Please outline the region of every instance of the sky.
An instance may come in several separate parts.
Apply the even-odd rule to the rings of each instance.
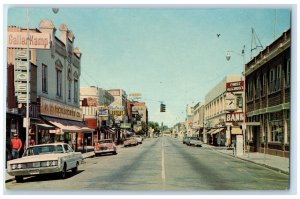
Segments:
[[[125,90],[127,94],[138,92],[142,94],[141,101],[146,101],[150,121],[162,122],[170,127],[179,122],[185,120],[186,108],[188,104],[192,106],[199,102],[203,102],[207,93],[227,75],[241,75],[243,68],[243,59],[239,54],[245,44],[245,54],[246,62],[250,61],[251,41],[251,28],[254,28],[263,47],[267,46],[291,26],[291,6],[224,6],[203,6],[199,5],[187,6],[98,6],[84,5],[78,6],[59,6],[59,12],[55,15],[49,6],[38,7],[33,5],[29,10],[30,28],[37,28],[42,19],[51,19],[58,30],[61,23],[65,23],[75,36],[75,46],[82,52],[80,86],[97,86],[104,89],[110,89],[119,88]],[[18,6],[9,6],[7,12],[6,25],[12,25],[26,27],[26,8]],[[227,50],[236,51],[228,62],[225,57]],[[160,113],[160,102],[166,103],[166,113]],[[59,38],[59,29],[55,35]]]

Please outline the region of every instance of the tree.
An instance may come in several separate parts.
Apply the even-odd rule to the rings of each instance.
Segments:
[[[159,124],[157,122],[149,121],[148,124],[148,128],[150,128],[154,129],[154,132],[158,132],[159,130]]]

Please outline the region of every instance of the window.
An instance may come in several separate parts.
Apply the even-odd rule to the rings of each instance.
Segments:
[[[72,82],[69,78],[68,83],[68,99],[70,102],[71,98],[71,86]]]
[[[78,100],[78,80],[76,79],[74,79],[74,102],[76,102],[77,104]]]
[[[47,73],[47,65],[42,64],[42,92],[43,92],[47,93],[48,89],[47,78],[48,80]]]
[[[291,79],[290,72],[291,72],[290,65],[290,59],[288,59],[287,62],[286,77],[286,87],[290,87],[290,77]]]
[[[260,77],[258,76],[256,80],[255,94],[255,98],[258,99],[259,98],[260,88]]]
[[[249,81],[247,95],[247,100],[249,101],[253,100],[253,81]]]
[[[283,143],[284,139],[283,134],[283,128],[282,121],[273,121],[275,122],[271,122],[271,141],[274,142],[278,142]]]
[[[275,87],[275,91],[279,91],[281,88],[281,75],[282,71],[281,73],[282,69],[282,66],[280,65],[277,66],[276,75],[276,80]]]
[[[267,92],[267,75],[265,72],[263,75],[263,80],[262,85],[263,83],[262,87],[262,91],[261,96],[265,96]]]
[[[57,89],[56,95],[59,97],[63,96],[62,95],[62,71],[60,69],[56,69],[56,75]]]
[[[269,80],[270,78],[269,83],[269,89],[270,93],[273,93],[275,90],[275,69],[271,69],[270,71],[270,75]]]

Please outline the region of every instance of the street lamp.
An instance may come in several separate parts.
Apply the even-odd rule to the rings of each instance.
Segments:
[[[244,45],[242,50],[241,53],[236,52],[231,50],[228,50],[226,54],[226,60],[229,61],[231,57],[231,53],[234,53],[243,57],[243,70],[242,77],[244,82],[243,87],[243,113],[244,119],[243,117],[242,132],[244,138],[243,141],[243,154],[245,155],[246,133],[246,126],[245,119],[246,121],[245,106],[245,75],[245,45]]]
[[[30,39],[29,24],[29,9],[28,7],[26,11],[27,27],[27,43],[26,41],[27,49],[27,72],[26,89],[26,117],[25,121],[26,127],[26,136],[25,145],[24,143],[26,150],[29,145],[29,127],[30,123],[29,118],[29,101],[30,99],[29,90],[30,92],[29,87],[30,69],[31,64],[30,63],[30,52],[29,43]],[[52,10],[55,14],[58,13],[59,9],[57,8],[53,8]]]

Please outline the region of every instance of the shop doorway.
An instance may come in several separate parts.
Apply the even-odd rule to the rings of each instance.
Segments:
[[[259,140],[260,136],[260,130],[259,126],[254,126],[252,127],[253,139],[253,152],[258,152],[260,145],[260,138]]]

